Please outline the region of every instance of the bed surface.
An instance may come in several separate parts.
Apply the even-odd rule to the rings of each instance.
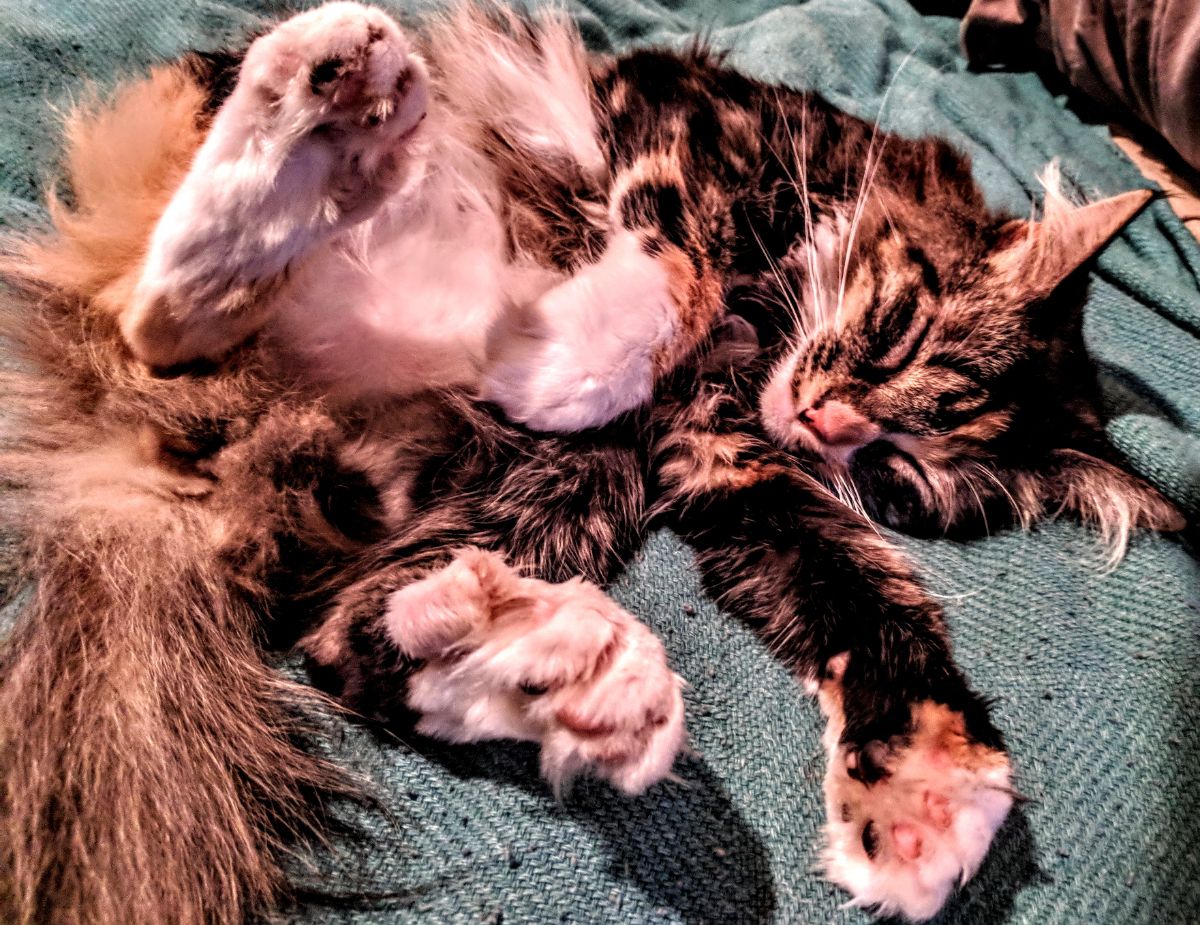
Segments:
[[[362,831],[295,869],[304,898],[287,921],[316,923],[866,922],[868,917],[815,875],[823,764],[816,709],[749,633],[704,601],[687,549],[666,533],[655,535],[614,592],[661,634],[689,687],[686,698],[695,756],[679,763],[680,778],[632,801],[583,782],[559,805],[537,777],[535,752],[523,746],[452,747],[381,739],[350,725],[335,727],[326,748],[373,781],[382,798],[379,810],[344,810]],[[907,542],[932,590],[945,600],[960,661],[979,689],[995,697],[997,724],[1007,734],[1023,795],[982,871],[938,921],[970,923],[1182,923],[1200,920],[1200,575],[1193,538],[1139,537],[1117,571],[1103,575],[1096,539],[1072,523],[969,543]],[[681,41],[699,31],[754,75],[820,91],[839,105],[905,133],[940,133],[969,151],[991,201],[1026,213],[1035,173],[1052,157],[1100,194],[1147,184],[1099,127],[1083,125],[1031,75],[971,74],[957,51],[955,20],[919,17],[903,0],[720,3],[715,0],[589,0],[571,6],[596,46]],[[1113,442],[1195,522],[1200,506],[1200,248],[1165,202],[1155,202],[1100,257],[1086,316],[1087,345],[1102,370]],[[87,77],[102,84],[189,47],[212,47],[245,33],[283,5],[237,0],[0,0],[0,224],[25,223],[43,216],[36,190],[54,157],[54,120],[48,108],[82,92]]]

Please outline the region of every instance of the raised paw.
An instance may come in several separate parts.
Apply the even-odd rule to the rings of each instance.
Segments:
[[[910,728],[888,740],[849,745],[841,741],[843,723],[838,685],[841,665],[836,658],[818,690],[822,705],[830,720],[824,739],[829,761],[824,786],[827,814],[823,862],[826,876],[853,896],[852,904],[920,922],[937,914],[954,890],[976,873],[1013,802],[1010,760],[1002,750],[986,746],[969,735],[963,715],[929,699],[912,704]]]
[[[365,170],[373,170],[392,148],[413,133],[424,117],[428,103],[427,75],[423,63],[413,54],[402,30],[388,15],[378,9],[349,2],[327,4],[287,20],[249,48],[239,83],[250,87],[265,107],[273,132],[283,140],[318,132],[333,137],[339,146],[350,148]]]
[[[410,631],[417,633],[427,661],[409,680],[408,707],[419,714],[418,732],[458,743],[503,738],[540,742],[542,774],[557,788],[580,773],[607,779],[624,792],[638,793],[666,776],[685,741],[681,681],[669,668],[663,647],[650,631],[593,585],[578,580],[556,585],[498,573],[497,558],[484,555],[459,569],[478,569],[476,582],[460,573],[453,576],[432,611],[404,588],[389,603],[389,632],[398,643]],[[468,626],[444,604],[454,600],[456,613],[467,616]],[[434,639],[444,642],[439,654],[429,652]]]
[[[676,336],[677,314],[667,270],[647,252],[635,234],[623,232],[614,235],[601,259],[548,291],[522,313],[518,325],[498,325],[489,344],[489,362],[479,396],[498,405],[509,418],[538,431],[572,432],[605,425],[622,414],[646,403],[651,397],[664,353]]]

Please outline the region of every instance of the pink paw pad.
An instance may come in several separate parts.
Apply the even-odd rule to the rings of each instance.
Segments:
[[[977,870],[1011,805],[1011,767],[1004,752],[976,743],[966,735],[962,716],[941,704],[925,702],[912,705],[912,726],[905,736],[853,748],[841,744],[840,690],[828,681],[819,688],[822,705],[833,719],[825,734],[830,763],[825,782],[827,812],[825,866],[827,877],[851,893],[852,904],[917,921],[928,919],[940,910],[953,892]],[[863,773],[873,767],[878,773]]]
[[[926,815],[931,824],[940,829],[948,829],[952,823],[953,818],[949,800],[945,797],[932,791],[927,791],[924,798]]]
[[[914,861],[921,857],[923,845],[923,838],[918,827],[910,823],[899,822],[892,826],[892,840],[895,852],[902,859],[908,861]]]

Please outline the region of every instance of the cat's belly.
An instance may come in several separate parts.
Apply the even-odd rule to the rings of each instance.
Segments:
[[[507,265],[499,220],[487,210],[440,206],[436,209],[405,209],[350,233],[307,259],[290,278],[270,334],[304,374],[341,399],[410,394],[433,388],[475,386],[484,371],[489,353],[489,338],[513,303],[527,297],[527,275]]]

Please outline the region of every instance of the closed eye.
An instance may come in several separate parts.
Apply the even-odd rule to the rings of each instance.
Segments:
[[[938,396],[938,408],[940,412],[950,415],[959,415],[975,411],[982,407],[987,399],[987,392],[980,387],[972,385],[960,391],[949,391]]]
[[[969,378],[973,381],[978,377],[977,369],[978,365],[977,359],[966,353],[950,350],[937,350],[924,360],[927,367],[939,367],[954,371]]]
[[[868,381],[881,382],[909,366],[917,356],[924,342],[931,324],[927,318],[909,328],[902,339],[890,347],[880,358],[865,369],[860,371],[860,375]]]
[[[931,417],[930,424],[938,431],[944,433],[957,429],[977,417],[989,403],[990,397],[987,391],[979,386],[972,385],[962,390],[948,390],[937,397],[937,408]]]

